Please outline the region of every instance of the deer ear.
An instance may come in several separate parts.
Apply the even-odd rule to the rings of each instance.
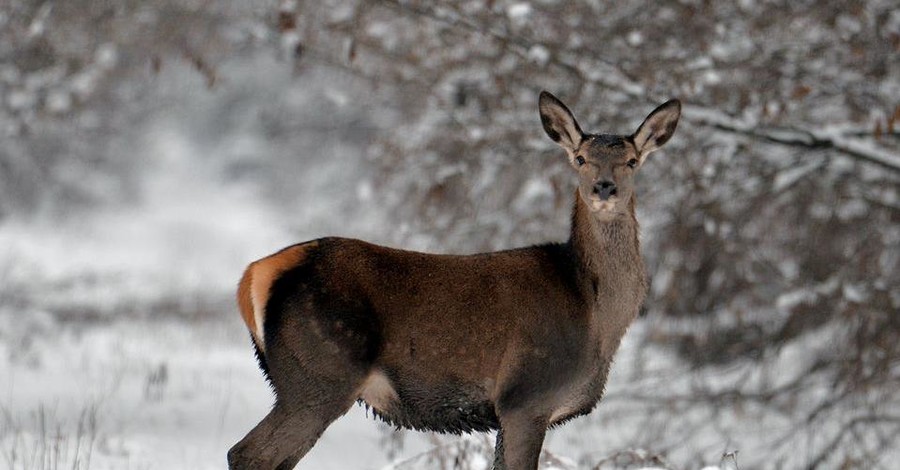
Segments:
[[[674,133],[680,116],[681,108],[680,100],[674,99],[664,103],[651,112],[633,135],[632,139],[638,152],[638,158],[641,164],[648,154],[663,146],[671,137]]]
[[[539,111],[543,127],[548,136],[554,141],[571,153],[574,152],[581,143],[583,139],[583,134],[579,126],[571,112],[560,100],[550,93],[546,91],[541,91],[539,101]]]

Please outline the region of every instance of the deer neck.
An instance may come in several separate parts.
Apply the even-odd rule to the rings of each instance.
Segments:
[[[634,197],[630,200],[628,213],[609,220],[598,220],[576,191],[571,237],[569,243],[578,260],[578,279],[589,304],[604,336],[603,345],[604,355],[613,353],[626,329],[637,314],[646,292],[646,281],[644,267],[640,252]]]
[[[576,192],[573,214],[570,244],[580,261],[581,276],[598,278],[620,277],[631,271],[639,271],[643,274],[638,235],[638,225],[635,215],[635,204],[633,196],[629,204],[629,209],[627,213],[608,220],[601,220],[594,216],[580,195]]]

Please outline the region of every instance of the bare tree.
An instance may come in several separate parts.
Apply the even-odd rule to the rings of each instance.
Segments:
[[[219,80],[217,63],[258,43],[270,50],[269,37],[256,37],[254,30],[265,30],[266,5],[246,6],[243,2],[159,1],[98,2],[89,0],[61,1],[9,0],[0,7],[0,134],[5,140],[0,152],[0,217],[15,211],[51,210],[127,197],[130,184],[129,161],[118,156],[124,151],[115,137],[139,122],[155,107],[145,92],[155,75],[172,63],[189,64],[208,87],[214,88]],[[83,181],[92,178],[94,184]]]

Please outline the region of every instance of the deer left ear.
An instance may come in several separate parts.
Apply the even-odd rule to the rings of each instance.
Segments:
[[[638,152],[638,158],[641,164],[648,154],[663,146],[671,137],[674,133],[680,116],[681,108],[681,102],[675,98],[664,103],[651,112],[633,135],[632,139]]]

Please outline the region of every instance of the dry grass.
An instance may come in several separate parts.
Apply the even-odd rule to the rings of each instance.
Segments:
[[[91,466],[91,460],[98,438],[97,406],[91,405],[84,407],[74,421],[58,416],[56,409],[50,409],[42,405],[32,412],[23,420],[17,420],[6,407],[0,408],[0,463],[9,470],[88,470]]]

